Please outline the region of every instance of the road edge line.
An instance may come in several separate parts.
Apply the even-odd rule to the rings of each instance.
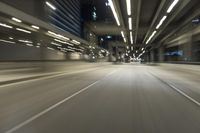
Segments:
[[[6,131],[3,133],[12,133],[23,127],[28,124],[40,117],[44,115],[57,107],[71,99],[83,92],[87,90],[91,87],[107,77],[111,75],[117,71],[113,71],[111,72],[102,78],[87,86],[73,94],[66,98],[60,101],[55,104],[54,104],[46,109],[40,112],[21,123]]]
[[[154,74],[150,72],[149,72],[152,76],[159,80],[163,83],[171,88],[180,94],[193,103],[200,107],[200,102],[199,102],[184,92],[180,90],[180,89],[169,83],[163,80]]]

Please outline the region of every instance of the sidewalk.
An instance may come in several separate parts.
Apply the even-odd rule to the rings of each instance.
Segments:
[[[61,74],[72,74],[74,73],[88,71],[99,68],[99,67],[110,64],[111,63],[98,64],[100,63],[94,63],[76,62],[64,62],[56,63],[48,62],[41,65],[41,63],[33,63],[26,65],[28,64],[16,63],[0,63],[0,86],[3,85],[29,80],[45,77],[50,76]]]
[[[14,69],[4,70],[0,70],[0,85],[2,85],[18,82],[28,80],[39,78],[47,76],[50,76],[55,74],[59,74],[59,72],[45,72],[43,71],[39,72],[37,68],[25,68],[21,69]]]

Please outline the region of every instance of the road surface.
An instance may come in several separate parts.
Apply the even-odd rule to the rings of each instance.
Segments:
[[[0,86],[0,132],[3,133],[200,133],[200,105],[197,104],[200,102],[200,76],[199,71],[181,69],[176,67],[139,65],[133,64],[124,64],[122,65],[110,65],[94,68],[89,71],[60,75],[36,79],[12,84],[5,86]]]

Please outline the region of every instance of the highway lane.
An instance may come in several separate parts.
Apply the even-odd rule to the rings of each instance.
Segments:
[[[172,85],[177,87],[182,91],[186,93],[197,100],[200,101],[200,67],[197,65],[183,65],[175,64],[177,65],[167,64],[160,65],[162,66],[149,67],[148,71],[151,72],[156,75],[163,80],[166,81]]]
[[[56,76],[52,78],[46,78],[37,80],[33,80],[25,82],[13,84],[10,85],[5,87],[0,87],[0,132],[2,132],[27,119],[33,115],[45,109],[53,104],[58,102],[66,97],[67,97],[78,91],[88,85],[102,78],[108,73],[111,71],[110,68],[101,68],[101,70],[98,66],[96,69],[92,67],[91,71],[81,72],[74,74],[68,74],[61,76]],[[88,66],[86,68],[81,70],[88,70]],[[77,72],[76,68],[73,72]]]
[[[142,65],[109,65],[104,68],[94,71],[56,77],[49,79],[19,84],[16,86],[9,86],[5,88],[0,88],[0,132],[15,133],[98,133],[169,133],[199,133],[200,129],[199,125],[200,121],[200,107],[195,104],[150,74],[152,73],[162,77],[164,80],[164,75],[158,74],[162,72],[167,74],[174,71],[166,71],[155,67]],[[178,77],[183,75],[177,74]]]

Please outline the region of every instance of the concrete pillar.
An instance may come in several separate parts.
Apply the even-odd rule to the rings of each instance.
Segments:
[[[46,21],[48,16],[47,15],[44,7],[46,7],[45,5],[45,1],[43,0],[1,0],[1,2],[2,2],[18,9],[24,12],[25,12],[30,15],[36,17],[45,21]],[[34,22],[33,23],[34,25]]]
[[[164,47],[160,47],[158,52],[159,56],[159,57],[158,61],[160,62],[164,62],[164,50],[165,48]]]
[[[150,62],[150,52],[146,52],[148,53],[145,53],[144,58],[145,63],[146,62]]]
[[[153,50],[151,51],[150,52],[150,62],[154,62],[155,61],[155,57],[154,59],[155,55],[153,54],[155,54]]]
[[[192,61],[192,43],[193,43],[192,39],[192,35],[188,36],[187,36],[186,40],[187,38],[187,42],[184,44],[183,49],[183,60],[186,61]]]
[[[108,46],[109,52],[110,52],[108,61],[111,62],[113,61],[113,48],[111,44],[109,43],[108,42]]]

